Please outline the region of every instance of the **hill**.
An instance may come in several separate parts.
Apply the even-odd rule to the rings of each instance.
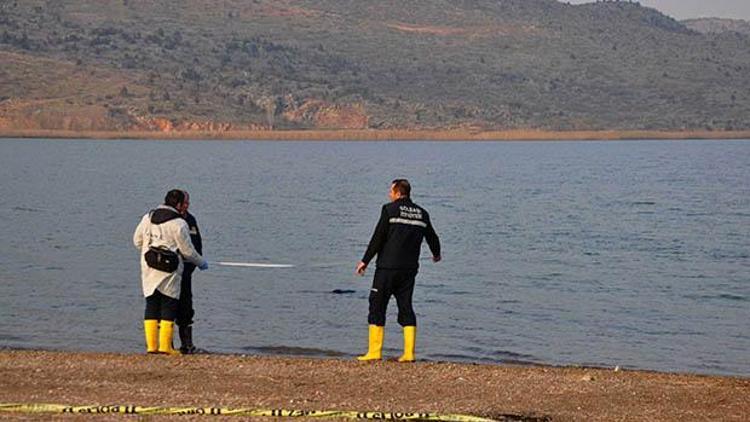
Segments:
[[[744,20],[719,18],[701,18],[699,19],[692,19],[681,21],[685,26],[695,31],[705,34],[718,34],[728,32],[733,32],[750,35],[750,22]]]
[[[13,0],[0,2],[0,129],[127,130],[191,130],[345,128],[411,129],[450,128],[568,130],[736,130],[750,127],[750,37],[734,33],[703,35],[652,9],[628,2],[602,2],[575,6],[551,0],[416,0],[412,1],[322,0],[69,0]]]

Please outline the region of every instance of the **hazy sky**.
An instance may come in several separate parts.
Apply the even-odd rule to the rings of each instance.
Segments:
[[[699,17],[717,17],[750,20],[750,0],[643,0],[639,1],[642,5],[655,8],[669,15],[678,19],[683,19]],[[592,2],[591,0],[569,0],[570,3],[585,3]]]

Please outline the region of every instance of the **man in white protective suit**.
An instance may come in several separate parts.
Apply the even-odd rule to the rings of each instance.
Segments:
[[[202,270],[209,268],[207,262],[195,249],[191,241],[188,225],[182,216],[187,204],[185,192],[176,189],[168,192],[163,204],[143,216],[134,233],[133,244],[141,251],[141,273],[143,293],[146,300],[144,328],[147,352],[174,355],[181,354],[172,347],[174,324],[177,313],[184,262],[192,263]]]

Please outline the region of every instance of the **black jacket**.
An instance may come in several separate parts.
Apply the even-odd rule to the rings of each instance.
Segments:
[[[440,256],[440,244],[439,239],[430,221],[428,212],[421,207],[415,204],[408,198],[402,198],[398,200],[383,206],[380,219],[362,261],[367,265],[377,253],[377,268],[388,269],[418,269],[421,246],[423,239],[426,239],[433,256]]]
[[[187,222],[189,230],[191,240],[194,247],[198,254],[203,255],[202,244],[202,240],[200,232],[195,217],[191,214],[188,211],[183,218]],[[185,262],[184,267],[184,271],[191,273],[195,270],[195,265]]]

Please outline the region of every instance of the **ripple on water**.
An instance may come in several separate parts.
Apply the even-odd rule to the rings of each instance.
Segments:
[[[270,355],[301,356],[334,357],[341,357],[348,356],[347,354],[339,351],[333,350],[314,348],[310,348],[279,345],[281,346],[251,346],[243,347],[242,350],[249,352],[256,352],[261,354]]]
[[[721,293],[709,294],[692,294],[684,295],[685,298],[699,301],[716,300],[723,300],[737,302],[746,302],[750,300],[747,296],[731,293],[725,292]]]
[[[20,342],[25,340],[25,338],[16,335],[6,334],[0,333],[0,342]]]
[[[37,208],[26,207],[20,206],[16,206],[11,208],[11,210],[21,212],[37,213],[41,213],[45,212],[45,210]]]

